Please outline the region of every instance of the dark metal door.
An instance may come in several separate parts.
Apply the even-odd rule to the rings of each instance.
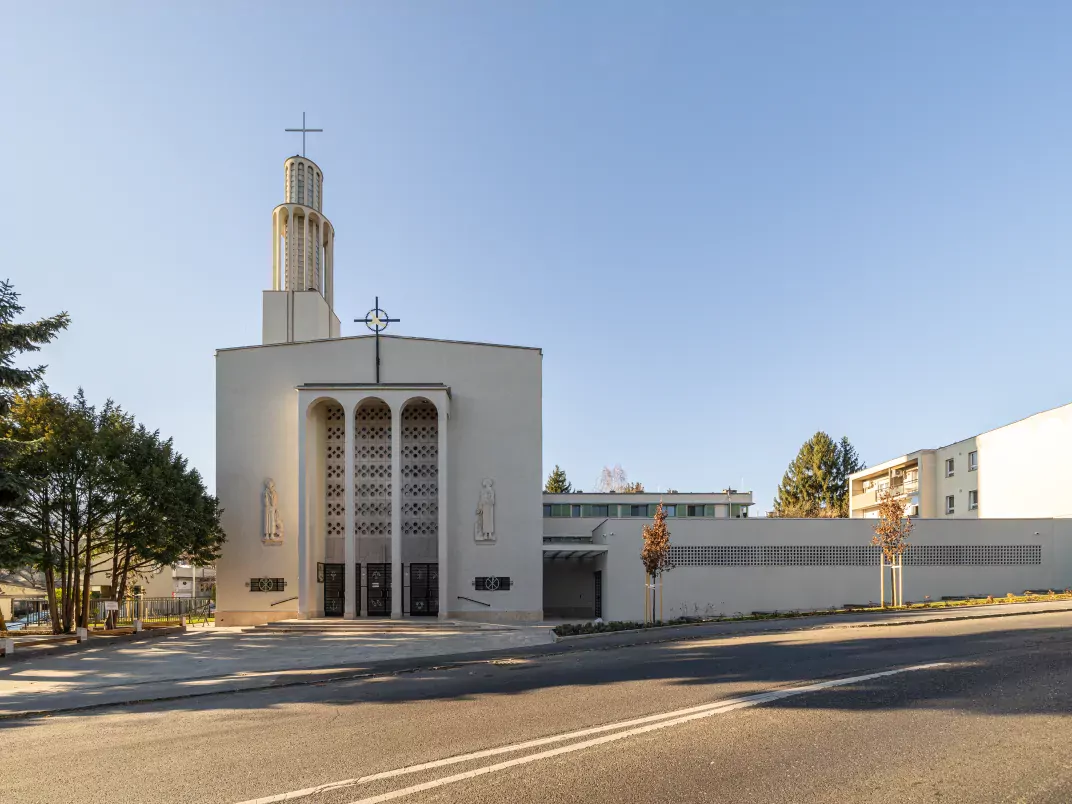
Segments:
[[[362,582],[361,563],[359,562],[355,564],[355,592],[356,596],[355,607],[355,615],[361,615],[362,591]]]
[[[345,566],[341,564],[324,564],[324,613],[326,617],[343,617],[344,609],[345,581]]]
[[[437,616],[439,611],[438,563],[410,563],[410,616]]]
[[[388,616],[391,612],[391,565],[387,563],[368,563],[367,568],[367,607],[369,616]]]
[[[602,618],[602,571],[594,571],[594,618]]]

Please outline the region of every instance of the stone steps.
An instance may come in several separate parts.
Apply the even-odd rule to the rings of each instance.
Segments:
[[[383,634],[392,633],[429,634],[464,633],[517,630],[510,626],[496,624],[416,618],[395,620],[387,619],[364,619],[348,620],[331,618],[327,619],[283,620],[243,629],[247,633],[307,634],[320,633],[355,634]]]

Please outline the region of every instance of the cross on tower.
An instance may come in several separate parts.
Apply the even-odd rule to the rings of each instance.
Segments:
[[[375,307],[368,312],[365,319],[355,319],[355,323],[359,322],[365,323],[367,327],[375,333],[375,378],[376,384],[380,384],[380,355],[379,340],[380,332],[386,329],[389,323],[399,322],[401,319],[393,318],[389,318],[385,311],[379,308],[378,296],[375,296]]]
[[[301,128],[288,128],[284,130],[287,132],[302,132],[302,156],[305,157],[306,143],[306,133],[319,133],[323,132],[323,129],[310,129],[306,127],[306,113],[303,111],[303,120]]]

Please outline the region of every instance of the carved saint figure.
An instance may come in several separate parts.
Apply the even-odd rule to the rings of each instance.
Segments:
[[[268,542],[282,542],[283,536],[282,523],[277,513],[278,497],[274,482],[270,477],[266,482],[263,494],[264,510],[264,532],[263,541]]]
[[[483,479],[478,505],[476,510],[475,539],[479,541],[493,541],[495,537],[494,509],[495,505],[494,481],[490,479]]]

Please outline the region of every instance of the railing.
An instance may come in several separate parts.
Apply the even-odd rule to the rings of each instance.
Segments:
[[[561,536],[543,536],[543,544],[566,544],[577,543],[592,544],[594,541],[594,537],[590,535],[578,535],[572,536],[565,535]]]
[[[463,596],[458,596],[458,600],[463,600],[481,605],[487,607],[491,607],[491,604],[471,598]]]
[[[293,596],[293,597],[277,601],[270,604],[270,608],[280,604],[293,601],[298,599],[298,596]]]

